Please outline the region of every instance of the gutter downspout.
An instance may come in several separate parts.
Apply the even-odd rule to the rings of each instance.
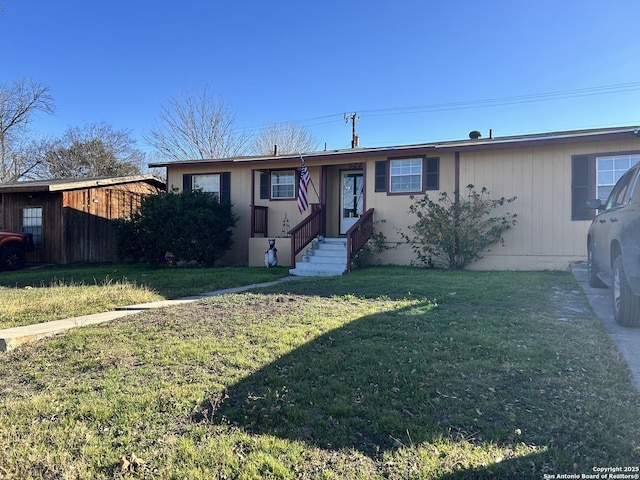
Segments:
[[[455,154],[454,165],[454,176],[455,174],[454,183],[454,191],[459,193],[460,189],[460,152],[456,150]]]

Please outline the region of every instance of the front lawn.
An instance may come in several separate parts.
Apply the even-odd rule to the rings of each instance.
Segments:
[[[446,272],[396,267],[375,267],[328,279],[303,279],[252,292],[214,297],[192,304],[151,311],[97,326],[81,328],[0,356],[0,478],[255,478],[396,479],[419,478],[542,478],[546,475],[594,473],[593,467],[637,467],[640,457],[640,398],[632,386],[625,366],[570,273],[537,272]]]
[[[74,267],[54,266],[10,272],[0,272],[0,329],[8,328],[108,311],[118,307],[186,296],[257,283],[267,282],[288,275],[288,268],[176,268],[162,267],[156,268],[138,265],[109,264]]]

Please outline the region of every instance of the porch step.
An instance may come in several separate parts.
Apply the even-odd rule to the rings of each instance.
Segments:
[[[328,276],[335,276],[342,275],[346,270],[347,253],[346,252],[346,239],[342,238],[326,238],[314,240],[310,245],[310,247],[303,256],[301,261],[296,262],[296,268],[290,270],[290,275],[311,277]]]

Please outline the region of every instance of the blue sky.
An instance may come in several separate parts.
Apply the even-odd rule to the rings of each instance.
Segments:
[[[49,85],[57,107],[55,117],[38,117],[31,130],[42,136],[60,136],[67,128],[102,121],[117,129],[130,129],[141,150],[149,151],[143,140],[167,100],[187,90],[198,92],[206,87],[235,113],[235,127],[253,132],[271,123],[294,122],[311,130],[322,148],[349,148],[352,130],[342,114],[358,112],[357,129],[362,147],[396,145],[465,138],[470,130],[479,130],[487,137],[490,128],[495,136],[587,128],[640,124],[640,44],[637,25],[640,3],[636,0],[437,1],[417,0],[325,0],[321,2],[237,0],[232,2],[139,0],[86,1],[0,0],[0,82],[9,83],[27,76]]]

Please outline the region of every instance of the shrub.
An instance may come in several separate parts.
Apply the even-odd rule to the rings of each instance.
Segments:
[[[384,219],[373,222],[374,230],[370,238],[354,256],[352,260],[352,266],[359,267],[363,267],[380,263],[378,257],[379,255],[388,250],[396,248],[398,245],[388,245],[386,236],[381,231],[375,231],[375,226],[381,223],[385,223]]]
[[[211,265],[228,251],[232,244],[232,227],[236,225],[237,219],[232,212],[231,203],[219,202],[217,196],[197,190],[179,193],[170,192],[147,196],[142,201],[139,209],[128,220],[116,220],[116,245],[118,256],[124,261],[154,264],[164,263],[168,259],[175,261],[193,261],[200,265]]]
[[[463,198],[457,190],[452,197],[446,192],[441,192],[437,203],[433,201],[427,195],[417,200],[409,207],[409,212],[417,216],[418,222],[408,227],[414,236],[401,235],[411,246],[419,261],[423,264],[431,267],[440,266],[461,270],[473,262],[481,258],[481,252],[495,243],[504,244],[503,233],[515,225],[517,215],[507,212],[501,216],[490,216],[494,210],[516,200],[517,197],[493,199],[488,198],[489,192],[483,187],[478,193],[471,184],[466,187],[467,195]]]

